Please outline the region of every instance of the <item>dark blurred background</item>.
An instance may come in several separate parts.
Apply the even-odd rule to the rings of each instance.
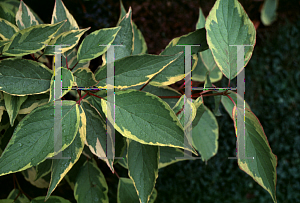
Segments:
[[[257,28],[256,44],[252,58],[246,68],[246,86],[245,99],[250,105],[252,110],[261,122],[273,152],[278,157],[277,176],[277,186],[276,191],[278,202],[300,202],[300,121],[299,117],[300,85],[300,58],[299,54],[300,26],[300,0],[279,0],[278,19],[270,26],[264,26],[260,21],[260,11],[263,0],[239,0]],[[222,116],[217,118],[219,123],[219,146],[218,153],[206,163],[199,160],[193,161],[185,161],[174,164],[160,170],[156,186],[158,193],[157,202],[175,203],[230,202],[272,202],[271,196],[250,177],[238,168],[237,160],[228,160],[228,157],[235,156],[236,138],[233,123],[224,108],[220,108]],[[202,0],[192,1],[185,0],[171,1],[145,0],[147,1],[132,0],[123,2],[126,10],[131,6],[133,13],[133,20],[144,35],[148,48],[148,54],[159,54],[173,38],[186,34],[195,30],[199,9],[201,7],[206,17],[215,1],[211,0],[207,1]],[[88,33],[103,28],[116,26],[120,13],[120,1],[108,0],[64,0],[63,2],[77,21],[81,28],[91,27]],[[54,0],[24,0],[42,19],[46,23],[50,23],[54,5]],[[110,190],[109,195],[111,203],[117,203],[116,196],[118,178],[112,174],[105,164],[101,162],[101,169],[105,175]],[[74,201],[72,191],[67,184],[57,188],[53,195],[60,195]],[[116,170],[120,176],[127,177],[126,171],[122,167],[116,166]],[[91,61],[91,69],[94,69],[101,64],[101,58]],[[228,80],[224,78],[216,84],[217,87],[227,86]],[[214,108],[212,98],[205,97],[205,102],[210,108]],[[20,186],[32,187],[25,180]]]

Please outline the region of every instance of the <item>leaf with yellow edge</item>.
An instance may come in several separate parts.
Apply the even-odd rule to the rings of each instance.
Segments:
[[[4,40],[9,40],[15,33],[19,31],[19,28],[13,24],[8,21],[4,19],[0,18],[0,28],[1,32],[0,33],[0,37]]]
[[[239,168],[245,172],[250,176],[261,186],[268,191],[272,198],[275,203],[277,202],[276,197],[276,186],[277,172],[276,174],[277,159],[276,155],[273,154],[263,129],[257,117],[249,109],[245,109],[245,115],[242,109],[238,111],[235,105],[233,111],[234,125],[237,129],[237,123],[236,121],[237,117],[241,117],[241,119],[245,116],[244,121],[245,125],[244,146],[240,147],[243,149],[239,149],[239,144],[238,146],[238,150],[245,150],[245,157],[252,157],[255,159],[244,158],[242,157],[238,159]],[[237,143],[239,143],[240,138],[237,134]]]
[[[7,94],[4,91],[3,95],[4,93],[5,108],[9,116],[10,120],[10,123],[12,127],[14,124],[14,122],[17,116],[19,111],[22,104],[27,98],[27,96],[15,96]]]
[[[66,101],[62,101],[62,121],[61,119],[62,127],[62,148],[57,152],[54,151],[54,101],[46,105],[38,107],[29,114],[23,118],[15,129],[13,135],[1,156],[0,161],[0,176],[25,170],[42,162],[48,157],[52,157],[69,146],[73,142],[79,127],[80,115],[78,106],[75,101]],[[71,124],[73,128],[69,128]]]
[[[86,138],[86,116],[84,111],[82,107],[80,106],[79,105],[80,115],[80,123],[78,131],[74,140],[71,145],[66,148],[62,153],[61,155],[64,157],[70,157],[70,159],[59,159],[58,157],[56,160],[54,156],[51,174],[51,179],[50,184],[45,201],[50,197],[51,193],[52,193],[63,178],[78,160],[79,159],[84,147],[84,145]]]
[[[125,57],[114,62],[115,71],[114,75],[115,81],[114,87],[117,88],[122,89],[130,87],[135,86],[141,85],[146,83],[161,72],[166,68],[167,68],[183,54],[182,52],[177,54],[169,56],[160,56],[147,54],[141,55],[134,55]],[[97,85],[98,88],[106,88],[107,64],[103,67],[102,67],[96,71],[95,76],[96,80],[100,82]]]
[[[16,23],[20,29],[21,30],[30,27],[34,25],[38,25],[39,23],[37,19],[36,19],[34,15],[30,10],[28,6],[22,1],[20,1],[20,4],[18,12],[16,14]]]

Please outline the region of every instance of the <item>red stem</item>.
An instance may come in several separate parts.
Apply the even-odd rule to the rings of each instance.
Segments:
[[[88,92],[75,103],[80,105],[80,102],[89,94]]]

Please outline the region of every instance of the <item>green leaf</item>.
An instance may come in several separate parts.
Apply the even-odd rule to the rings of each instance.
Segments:
[[[276,189],[276,183],[277,175],[276,173],[277,159],[276,155],[273,154],[268,142],[267,138],[261,125],[257,117],[249,109],[245,109],[245,143],[244,147],[245,153],[245,157],[254,157],[254,159],[238,159],[238,164],[241,170],[242,170],[252,177],[257,183],[270,193],[272,198],[275,203],[277,202],[275,193]],[[239,117],[240,116],[244,117],[241,111],[237,111],[235,106],[233,110],[235,130],[237,126],[236,121],[237,117],[236,113],[240,113]],[[239,136],[237,136],[238,142],[239,144]]]
[[[256,31],[254,26],[244,9],[241,5],[237,0],[226,0],[228,1],[217,0],[215,4],[209,14],[206,20],[205,28],[207,32],[207,42],[211,50],[215,60],[219,68],[225,76],[230,80],[234,79],[242,69],[237,70],[237,46],[229,46],[232,45],[254,45],[252,46],[247,46],[243,49],[245,49],[244,66],[246,66],[250,59],[254,48],[256,37]]]
[[[52,157],[69,146],[73,141],[78,130],[80,118],[78,105],[73,101],[62,101],[62,147],[58,152],[54,152],[54,144],[53,140],[54,130],[54,102],[37,108],[24,118],[17,126],[11,139],[3,153],[0,159],[0,176],[25,170],[42,162],[48,157]],[[70,123],[73,127],[70,128]]]
[[[170,56],[159,56],[147,54],[130,56],[120,59],[114,62],[115,74],[114,72],[115,86],[113,87],[121,89],[140,85],[146,83],[158,74],[160,74],[162,71],[179,58],[182,53],[178,53],[178,54]],[[107,64],[102,67],[95,73],[95,77],[99,82],[97,85],[98,88],[107,88],[106,80],[107,74]]]
[[[62,67],[63,67],[67,68],[67,64],[66,61],[68,61],[68,66],[70,69],[73,68],[72,70],[73,74],[78,68],[88,68],[90,63],[90,61],[82,62],[83,63],[78,62],[77,57],[77,50],[74,46],[74,48],[64,53],[62,53],[62,64],[61,62]],[[54,63],[53,64],[54,66]]]
[[[195,126],[192,131],[193,145],[199,152],[203,161],[206,161],[216,154],[218,149],[218,144],[219,130],[218,123],[215,116],[214,115],[205,105],[205,110],[199,121]]]
[[[195,118],[196,114],[196,109],[195,105],[188,100],[187,99],[185,95],[182,95],[176,104],[173,108],[173,110],[177,115],[177,116],[179,120],[183,127],[184,125],[184,129],[188,128],[192,123],[192,122]],[[189,106],[186,108],[193,110],[191,111],[189,110],[187,113],[184,109],[187,107],[184,106]]]
[[[32,26],[19,31],[12,36],[10,40],[12,40],[11,42],[6,45],[5,46],[3,51],[6,56],[23,56],[29,54],[34,53],[46,47],[46,46],[54,35],[61,27],[65,21],[63,21],[53,25],[49,24],[44,24]]]
[[[215,96],[214,97],[215,103],[215,107],[213,112],[215,115],[216,116],[222,116],[222,115],[219,109],[220,104],[222,96],[223,95],[217,95]]]
[[[277,0],[265,0],[263,6],[262,5],[261,16],[261,20],[264,25],[267,26],[271,25],[276,19],[277,17],[276,9],[277,11],[279,1]]]
[[[38,25],[39,23],[38,21],[30,10],[28,6],[22,1],[21,0],[18,12],[16,14],[16,23],[18,26],[20,30],[27,28],[28,28],[34,25]]]
[[[10,40],[0,40],[0,54],[1,54],[4,48],[4,46],[10,42]],[[1,57],[1,56],[0,55],[0,57]]]
[[[160,146],[159,149],[160,147],[160,158],[158,166],[158,169],[162,168],[177,162],[186,160],[189,158],[185,159],[184,157],[188,157],[192,158],[189,153],[187,153],[184,151],[180,149],[171,147],[164,147]]]
[[[0,199],[0,203],[14,203],[14,200],[8,199]]]
[[[79,68],[73,73],[75,81],[78,87],[91,87],[97,84],[98,81],[95,78],[95,76],[93,72],[88,68]]]
[[[128,165],[128,173],[129,177],[133,180],[134,185],[137,191],[141,203],[147,203],[155,186],[156,180],[158,176],[159,151],[159,146],[145,145],[128,139],[127,146],[128,146],[127,151],[128,151],[127,155]]]
[[[198,20],[196,25],[196,29],[200,29],[205,27],[205,17],[201,8],[199,6],[199,15]]]
[[[231,117],[233,120],[232,113],[234,105],[230,99],[226,96],[222,96],[221,100],[221,104],[222,103],[224,107],[227,112]],[[250,107],[248,103],[244,101],[242,100],[241,96],[237,94],[237,93],[230,90],[228,90],[229,96],[232,98],[236,105],[237,105],[237,98],[239,101],[239,103],[243,103],[245,102],[245,108],[249,109],[250,111]]]
[[[132,55],[142,54],[147,53],[147,45],[145,40],[141,32],[137,27],[135,23],[133,21],[134,38],[134,51],[133,49]]]
[[[205,81],[204,88],[212,88],[213,87],[211,81],[210,82],[209,72],[206,72],[206,76]]]
[[[126,203],[130,202],[135,203],[139,202],[139,198],[135,189],[134,184],[132,180],[128,178],[121,178],[119,179],[118,190],[117,199],[118,203]],[[155,199],[156,199],[157,193],[156,189],[154,188],[149,201],[148,203],[154,203]]]
[[[35,94],[40,94],[49,91],[50,87],[50,82],[53,71],[47,68],[44,64],[30,60],[23,59],[17,58],[9,58],[0,61],[0,78],[1,82],[0,86],[0,90],[9,94],[17,96],[21,96]]]
[[[168,45],[163,52],[160,53],[160,55],[173,55],[186,49],[182,46],[175,46],[178,45],[202,45],[200,46],[192,46],[191,52],[193,59],[191,70],[193,71],[195,69],[198,59],[195,54],[205,50],[209,48],[206,41],[206,32],[204,28],[195,31],[187,34],[180,37],[174,38]],[[171,66],[164,70],[155,78],[150,83],[151,85],[158,86],[162,86],[169,85],[181,80],[185,77],[185,64],[184,66],[185,56],[181,55]]]
[[[21,191],[17,189],[13,189],[10,193],[7,198],[8,199],[15,200],[13,199],[18,198],[13,202],[16,203],[30,203],[30,200],[22,193],[21,192]],[[19,194],[20,192],[20,196]]]
[[[82,166],[78,175],[77,176],[76,183],[74,189],[74,196],[77,201],[77,202],[88,203],[93,203],[97,202],[108,203],[108,187],[104,176],[100,169],[98,168],[97,164],[93,158],[92,161],[86,161],[83,166]]]
[[[46,201],[44,201],[45,197],[44,196],[40,196],[38,197],[37,197],[31,200],[31,203],[46,203],[44,202],[49,203],[71,203],[70,201],[58,196],[52,196]]]
[[[127,90],[125,91],[120,91],[115,93],[115,129],[120,132],[123,136],[144,144],[163,146],[168,146],[181,148],[193,151],[190,145],[184,145],[184,133],[183,128],[172,109],[163,101],[158,97],[152,94],[145,92],[133,90]],[[106,102],[105,100],[101,100],[102,111],[107,115]]]
[[[19,2],[17,1],[1,1],[0,4],[0,18],[6,19],[8,21],[13,24],[15,24],[15,16],[18,10]]]
[[[62,93],[61,97],[62,97],[68,93],[71,89],[70,88],[72,88],[74,81],[74,77],[71,71],[63,67],[61,67],[62,88],[69,88],[62,90]],[[54,101],[55,97],[54,99],[55,77],[55,71],[51,79],[50,90],[50,95],[49,102]],[[56,97],[58,98],[57,95]]]
[[[50,173],[52,166],[52,159],[46,159],[46,160],[36,166],[36,176],[35,180],[37,180],[41,178]]]
[[[121,28],[122,27],[116,27],[114,28],[107,28],[94,31],[84,38],[83,42],[80,44],[77,55],[77,60],[82,63],[86,62],[98,57],[107,51],[107,45],[113,44],[112,43],[116,37],[117,34]],[[106,45],[104,46],[98,46],[100,45]]]
[[[65,157],[70,157],[70,159],[65,159],[67,158],[62,159],[56,158],[58,159],[53,159],[53,162],[51,174],[51,179],[49,188],[45,200],[47,200],[60,182],[63,178],[73,166],[79,159],[84,147],[84,145],[86,138],[86,116],[84,111],[82,107],[80,106],[79,105],[80,117],[80,123],[78,131],[74,140],[63,152],[62,150],[62,156]]]
[[[123,17],[126,15],[127,11],[126,11],[122,2],[122,0],[120,0],[120,14],[119,19],[117,25],[118,27]]]
[[[147,92],[148,92],[157,96],[181,96],[181,93],[172,88],[171,88],[168,86],[161,86],[159,87],[148,84],[148,85],[144,87],[142,91]],[[174,107],[178,100],[178,98],[162,98],[163,102],[164,101],[172,108]],[[138,90],[144,85],[138,85],[140,86],[135,86],[128,88],[130,89],[134,89]]]
[[[192,72],[192,80],[195,81],[204,82],[205,80],[207,71],[209,71],[210,72],[209,76],[212,83],[214,83],[222,79],[222,73],[219,69],[216,64],[215,64],[214,68],[210,71],[207,68],[204,64],[203,59],[201,56],[201,55],[202,52],[197,54],[198,58],[199,58],[197,64],[195,68]],[[206,51],[207,53],[207,50]]]
[[[87,100],[83,100],[81,103],[87,119],[86,131],[88,135],[86,139],[86,144],[89,148],[91,152],[97,156],[99,158],[103,159],[107,164],[111,170],[113,173],[114,171],[113,164],[113,160],[108,160],[106,155],[107,148],[106,147],[107,142],[106,127],[106,122],[100,115],[96,109],[96,108],[91,105]]]
[[[25,179],[27,181],[32,185],[38,188],[47,188],[49,187],[50,173],[41,178],[40,178],[36,180],[37,172],[34,166],[26,170],[22,171],[21,172]]]
[[[72,15],[70,13],[61,0],[56,0],[55,3],[53,12],[52,17],[51,24],[54,24],[66,20],[66,22],[61,28],[54,36],[57,36],[62,33],[68,31],[74,30],[78,30],[79,28],[79,27],[76,21]]]
[[[9,40],[15,33],[19,31],[18,27],[8,21],[4,19],[0,18],[0,28],[1,32],[0,33],[0,37],[4,40]]]
[[[23,102],[18,113],[19,114],[29,114],[31,111],[40,106],[47,104],[49,99],[49,94],[41,94],[37,95],[28,95],[28,96],[24,103]]]
[[[4,95],[5,107],[10,119],[10,123],[12,127],[14,124],[14,122],[17,116],[19,111],[22,104],[27,98],[27,96],[14,96],[4,93]]]
[[[66,44],[70,46],[65,46],[61,47],[58,51],[58,53],[63,53],[73,48],[77,45],[79,41],[81,36],[88,30],[91,28],[85,28],[87,29],[73,30],[64,32],[56,36],[49,44],[49,45],[53,45]],[[47,55],[54,55],[55,53],[55,46],[47,46],[45,49],[44,54]]]
[[[114,45],[124,45],[122,46],[118,46],[114,48],[115,57],[114,60],[117,60],[131,55],[133,51],[133,36],[132,15],[132,11],[130,6],[128,13],[123,17],[118,26],[121,26],[121,28],[119,32],[117,34],[113,42],[111,43]]]

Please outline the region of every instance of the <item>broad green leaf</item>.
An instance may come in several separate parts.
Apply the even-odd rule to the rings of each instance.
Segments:
[[[6,56],[23,56],[29,54],[34,53],[46,47],[46,46],[54,35],[61,27],[65,21],[63,21],[56,24],[50,25],[52,24],[44,24],[32,26],[19,31],[12,36],[10,40],[12,40],[11,42],[6,45],[5,46],[3,51]]]
[[[30,10],[28,6],[22,1],[21,0],[18,12],[16,14],[16,23],[18,26],[20,30],[27,28],[28,28],[34,25],[38,25],[39,23],[38,21]]]
[[[29,114],[31,111],[40,106],[47,104],[49,99],[49,94],[41,94],[37,95],[28,95],[28,96],[24,103],[23,102],[18,113],[21,114]]]
[[[0,18],[6,19],[8,21],[13,24],[15,24],[16,23],[15,16],[18,10],[18,9],[20,2],[18,1],[4,1],[2,0],[0,3]]]
[[[50,87],[50,82],[53,71],[47,68],[44,64],[30,60],[23,59],[17,58],[9,58],[0,61],[0,81],[1,79],[0,90],[15,96],[20,96],[36,94],[40,94],[49,91]]]
[[[82,107],[80,106],[79,105],[80,117],[80,123],[78,131],[74,140],[71,145],[67,147],[63,152],[62,150],[62,156],[65,157],[70,157],[70,159],[53,159],[53,162],[51,174],[51,179],[49,188],[45,200],[47,200],[60,182],[63,178],[78,160],[79,159],[84,147],[84,145],[86,138],[86,116],[84,111]]]
[[[8,21],[4,19],[0,18],[0,37],[4,40],[9,40],[15,33],[19,31],[18,27]]]
[[[107,141],[106,128],[106,121],[102,118],[101,117],[95,107],[94,107],[86,100],[82,100],[84,101],[80,103],[85,113],[87,121],[86,130],[87,133],[86,144],[89,148],[91,152],[97,156],[99,158],[104,160],[107,164],[113,173],[114,171],[113,164],[113,160],[108,160],[106,154],[107,149],[106,148]]]
[[[56,36],[64,32],[74,30],[78,30],[79,28],[79,27],[76,21],[72,15],[70,13],[61,0],[56,0],[55,3],[53,12],[52,17],[51,24],[54,24],[62,21],[67,20],[66,22],[61,28],[55,35]]]
[[[52,157],[69,146],[73,141],[78,130],[80,118],[78,105],[73,101],[62,101],[62,148],[57,152],[54,151],[54,141],[53,137],[54,133],[54,102],[37,108],[24,118],[17,126],[11,139],[3,153],[0,159],[0,175],[3,175],[25,170],[42,162],[48,157]],[[72,128],[68,127],[72,124]]]
[[[106,28],[94,31],[84,38],[83,42],[80,44],[77,55],[77,60],[82,63],[86,62],[98,57],[107,51],[107,46],[112,44],[112,43],[116,37],[117,34],[121,28],[122,27],[115,27],[113,28]],[[106,45],[104,46],[99,46],[101,45]]]
[[[198,60],[197,64],[195,68],[192,72],[192,80],[195,81],[204,82],[205,80],[207,71],[209,71],[205,65],[204,66],[203,60],[201,56],[201,55],[202,52],[197,54],[198,58]],[[214,83],[222,79],[222,73],[217,66],[216,64],[213,69],[210,72],[209,76],[212,83]]]
[[[74,196],[77,201],[77,202],[90,203],[94,203],[99,202],[108,203],[108,187],[104,176],[100,169],[98,168],[97,164],[93,158],[92,161],[86,161],[83,166],[82,166],[78,175],[77,176],[76,183],[74,189]]]
[[[132,53],[132,55],[141,54],[147,53],[147,45],[145,40],[141,32],[137,27],[135,23],[133,21],[134,38],[134,49]]]
[[[105,121],[106,120],[106,116],[102,110],[101,101],[101,99],[93,96],[87,96],[86,99],[97,111],[99,115],[100,113],[101,119],[102,117]],[[107,91],[105,90],[101,90],[95,93],[92,93],[103,98],[107,96]]]
[[[145,92],[133,90],[127,90],[123,91],[115,92],[115,129],[120,132],[123,136],[144,144],[163,146],[168,146],[181,148],[193,151],[190,145],[184,145],[184,133],[183,128],[172,109],[163,101],[158,97],[152,94]],[[106,108],[107,104],[105,100],[101,100],[102,111],[107,115],[107,110]]]
[[[118,203],[127,203],[129,202],[136,203],[140,202],[139,199],[138,195],[134,186],[134,185],[133,181],[129,178],[120,178],[119,181],[118,186],[118,190],[117,199]],[[157,193],[156,189],[154,188],[149,201],[148,203],[154,203],[155,199],[156,199]]]
[[[215,116],[214,115],[208,108],[204,106],[205,110],[199,121],[196,125],[192,130],[193,145],[199,152],[203,161],[206,161],[216,154],[218,149],[218,144],[219,130],[218,123]]]
[[[146,83],[158,74],[160,74],[162,71],[179,58],[182,53],[177,53],[179,54],[168,56],[159,56],[147,54],[141,55],[135,55],[126,57],[118,60],[114,62],[115,71],[114,76],[115,82],[114,87],[120,89],[127,88],[133,86],[137,86]],[[107,74],[107,64],[96,71],[95,76],[96,80],[100,82],[97,85],[98,88],[107,88],[106,80]]]
[[[276,9],[277,11],[279,1],[277,0],[265,0],[261,11],[261,20],[264,25],[268,26],[270,25],[276,20],[277,16]]]
[[[205,27],[205,17],[201,8],[199,6],[199,15],[198,20],[196,25],[196,29],[200,29]]]
[[[50,45],[55,45],[66,44],[70,46],[63,46],[59,49],[58,53],[63,53],[73,48],[77,45],[79,41],[81,36],[88,30],[91,28],[85,28],[87,29],[73,30],[64,32],[56,36],[49,44]],[[55,53],[55,46],[47,46],[44,51],[44,54],[47,55],[54,55]]]
[[[206,32],[204,28],[195,31],[187,34],[180,37],[174,38],[168,45],[163,52],[160,53],[160,55],[173,55],[177,53],[185,50],[185,46],[175,46],[178,45],[201,45],[199,46],[194,46],[191,48],[191,52],[193,60],[191,69],[192,71],[195,69],[198,59],[196,55],[194,55],[209,48],[206,41]],[[181,80],[185,77],[185,66],[184,64],[185,60],[185,56],[181,55],[171,66],[164,70],[155,78],[150,83],[151,85],[158,86],[162,86],[169,85]]]
[[[232,113],[234,105],[230,99],[226,96],[222,96],[221,101],[221,102],[223,105],[225,109],[231,117],[232,119]],[[242,100],[241,96],[237,94],[237,93],[230,90],[228,90],[229,96],[232,98],[236,105],[237,105],[237,98],[239,101],[239,103],[243,103],[245,104],[245,108],[249,109],[250,111],[250,107],[248,103]]]
[[[91,87],[97,84],[97,79],[96,81],[95,76],[93,72],[88,68],[78,68],[73,74],[75,81],[78,87]]]
[[[22,193],[21,192],[21,191],[17,189],[13,189],[10,193],[7,198],[8,199],[15,200],[13,199],[18,198],[13,202],[16,203],[30,203],[30,200]]]
[[[49,179],[51,178],[48,179],[49,176],[47,175],[43,177],[36,180],[37,173],[35,167],[32,167],[26,170],[22,171],[21,171],[26,181],[27,181],[32,185],[38,188],[48,188],[49,186]]]
[[[244,148],[245,152],[245,157],[254,157],[254,159],[238,159],[238,164],[241,170],[242,170],[252,177],[257,183],[270,193],[272,198],[275,203],[277,202],[275,193],[276,189],[276,183],[277,175],[276,173],[277,159],[276,155],[273,154],[268,142],[267,138],[261,125],[257,117],[249,109],[245,109],[245,135],[244,137],[245,141],[245,145],[241,148]],[[241,112],[236,110],[235,106],[233,110],[235,130],[237,126],[236,121],[237,116],[236,113]],[[239,136],[237,136],[238,142],[239,144]]]
[[[14,124],[14,122],[17,116],[19,111],[22,104],[27,98],[27,96],[14,96],[4,93],[4,95],[5,107],[10,119],[10,123],[12,127]]]
[[[205,28],[207,32],[207,42],[211,50],[215,60],[219,68],[225,76],[230,80],[234,79],[242,69],[237,70],[237,47],[232,45],[252,45],[250,46],[245,46],[244,66],[246,66],[250,59],[254,48],[256,37],[256,31],[254,26],[241,4],[236,0],[217,0],[215,4],[211,10],[206,20]]]
[[[157,96],[181,96],[181,93],[172,88],[171,88],[168,86],[161,86],[159,87],[148,84],[148,85],[144,87],[142,91],[147,92],[148,92]],[[174,107],[178,100],[178,98],[162,98],[163,102],[164,101],[172,108]],[[140,86],[135,86],[128,88],[130,89],[134,89],[139,90],[144,85],[138,85]]]
[[[71,89],[70,88],[72,88],[74,80],[74,77],[71,71],[63,67],[61,67],[61,72],[62,88],[69,88],[62,90],[62,94],[61,97],[62,97],[68,93]],[[54,101],[55,98],[54,97],[55,79],[55,71],[51,79],[50,90],[50,95],[49,102]],[[58,98],[56,95],[55,96]]]
[[[36,176],[35,180],[37,180],[41,178],[50,173],[52,166],[52,159],[46,159],[46,160],[36,166]]]
[[[159,152],[159,146],[154,146],[142,144],[133,140],[127,139],[127,147],[128,173],[129,177],[132,179],[141,203],[147,203],[155,186],[156,180],[158,176]]]
[[[58,196],[52,196],[46,201],[45,202],[45,198],[44,196],[41,196],[37,197],[31,200],[31,203],[71,203],[70,201]]]

